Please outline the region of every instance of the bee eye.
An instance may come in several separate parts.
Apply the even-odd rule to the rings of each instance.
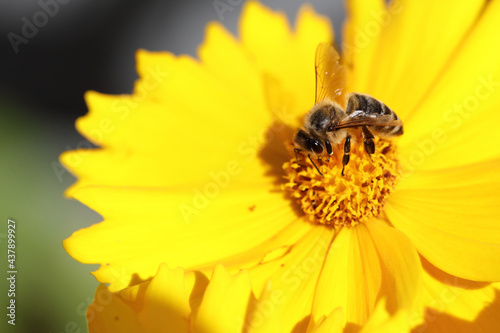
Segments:
[[[314,153],[319,154],[323,152],[323,148],[321,144],[318,140],[312,139],[308,139],[307,142],[308,148],[314,152]]]

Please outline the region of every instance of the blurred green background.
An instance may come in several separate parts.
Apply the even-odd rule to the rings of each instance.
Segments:
[[[203,41],[204,27],[208,21],[218,20],[236,34],[237,22],[243,1],[175,1],[154,0],[141,2],[129,0],[90,1],[34,0],[2,0],[0,4],[0,100],[0,264],[3,278],[0,284],[1,315],[0,332],[86,332],[85,310],[92,301],[94,292],[98,284],[90,272],[97,269],[97,265],[84,265],[73,260],[63,249],[62,240],[70,236],[74,231],[100,221],[100,216],[78,202],[63,198],[63,191],[76,180],[71,174],[62,170],[57,158],[63,151],[73,149],[86,142],[74,129],[75,120],[87,112],[82,96],[86,90],[93,90],[113,94],[130,93],[136,76],[134,54],[137,49],[164,50],[195,55],[197,46]],[[7,218],[16,220],[16,327],[7,324],[8,289],[7,272]],[[19,44],[17,53],[8,37],[9,32],[21,36],[25,18],[30,21],[43,10],[44,5],[53,15],[46,15],[48,21],[39,28],[36,35]],[[345,13],[342,0],[309,0],[317,11],[331,18],[338,38]],[[283,9],[292,20],[303,1],[260,1],[275,9]],[[215,3],[227,5],[223,11],[215,9]]]
[[[98,267],[79,264],[65,253],[62,247],[62,240],[70,235],[75,230],[101,220],[97,214],[76,201],[64,199],[61,194],[75,179],[66,172],[57,177],[52,167],[57,161],[58,156],[64,148],[64,138],[70,138],[74,129],[43,119],[37,119],[18,106],[8,103],[4,99],[1,103],[0,130],[2,137],[0,145],[2,153],[0,183],[1,220],[0,239],[2,274],[6,276],[7,250],[7,219],[11,217],[16,223],[16,267],[17,271],[16,290],[16,328],[6,324],[7,291],[8,287],[6,277],[2,279],[0,290],[2,290],[2,332],[66,332],[66,325],[76,328],[72,332],[86,332],[85,309],[92,300],[92,296],[97,284],[89,272]]]

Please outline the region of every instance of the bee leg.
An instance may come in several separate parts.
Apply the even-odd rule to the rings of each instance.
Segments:
[[[344,176],[344,170],[345,166],[349,163],[350,157],[350,150],[351,136],[348,134],[345,141],[344,146],[344,153],[342,161],[343,166],[341,175]]]
[[[308,156],[310,160],[318,172],[321,176],[324,176],[319,169],[312,159],[309,153]]]
[[[296,161],[298,163],[297,151],[302,151],[302,149],[296,148],[294,148],[294,152]]]
[[[362,134],[364,142],[364,146],[365,150],[369,155],[370,159],[372,159],[371,156],[375,151],[375,148],[373,140],[374,138],[373,134],[370,131],[366,126],[363,126],[362,129]]]
[[[328,139],[326,139],[325,142],[325,147],[328,155],[327,160],[328,163],[330,160],[330,156],[333,154],[333,150],[330,143]]]

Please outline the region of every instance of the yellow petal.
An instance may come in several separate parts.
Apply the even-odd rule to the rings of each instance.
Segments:
[[[263,93],[263,83],[258,68],[251,57],[247,53],[242,46],[240,41],[233,36],[219,23],[215,22],[211,22],[206,28],[205,39],[198,49],[198,54],[204,69],[225,87],[226,94],[234,96],[242,103],[251,105],[254,110],[250,114],[242,115],[236,110],[229,109],[225,110],[221,109],[216,112],[217,116],[228,117],[228,120],[234,118],[236,112],[238,116],[238,121],[243,120],[239,117],[250,117],[249,121],[256,124],[265,124],[271,114],[267,107]],[[195,94],[196,90],[191,89],[188,93]],[[205,110],[199,110],[205,113]]]
[[[445,314],[436,314],[434,310],[428,310],[428,317],[432,318],[429,322],[415,328],[414,332],[422,332],[437,333],[446,332],[467,333],[471,332],[492,333],[498,332],[499,322],[498,318],[500,298],[500,293],[498,293],[496,297],[495,305],[491,305],[485,308],[479,317],[472,322],[467,321]]]
[[[397,333],[406,332],[410,332],[410,322],[407,309],[401,309],[391,316],[391,314],[387,311],[385,299],[381,299],[377,304],[373,313],[366,324],[364,325],[360,331],[360,333],[381,333],[392,332]]]
[[[499,292],[491,284],[469,281],[448,274],[438,269],[423,258],[422,262],[425,269],[423,279],[424,292],[420,293],[419,298],[423,306],[428,307],[425,316],[425,322],[415,329],[418,331],[433,332],[495,332],[498,328],[500,324],[500,320],[497,315],[488,315],[500,311],[500,301]]]
[[[142,310],[139,314],[139,320],[147,327],[151,327],[151,331],[159,331],[167,328],[173,332],[187,332],[189,323],[188,320],[191,311],[184,281],[184,271],[179,268],[171,270],[165,265],[161,265],[156,276],[149,285],[144,295],[144,301]]]
[[[387,15],[391,15],[385,5],[384,1],[380,0],[369,1],[365,0],[351,0],[346,2],[347,10],[347,17],[343,31],[342,55],[349,69],[348,91],[353,91],[370,92],[370,83],[373,78],[371,75],[373,67],[373,63],[374,59],[378,59],[377,52],[378,45],[383,27],[384,19]]]
[[[216,130],[223,130],[227,133],[237,135],[243,130],[249,132],[260,129],[270,122],[261,91],[258,86],[250,90],[243,79],[239,85],[235,85],[204,67],[204,64],[186,56],[177,57],[169,53],[155,53],[142,50],[137,52],[137,65],[140,78],[133,96],[109,96],[91,92],[87,93],[86,98],[90,113],[77,121],[77,129],[97,144],[114,147],[126,147],[132,151],[163,152],[176,150],[178,146],[187,146],[191,143],[193,148],[207,142],[200,139],[214,136]],[[142,93],[139,87],[148,83],[153,69],[165,77],[148,92]],[[227,128],[225,122],[233,117],[237,113],[239,122]],[[207,38],[205,48],[212,47],[213,32]],[[232,40],[233,48],[242,48]],[[251,71],[248,63],[243,69]],[[190,135],[185,134],[188,126]],[[182,145],[178,143],[182,137]],[[216,139],[214,143],[222,143]],[[219,29],[219,34],[225,34]],[[173,144],[172,140],[176,141],[177,145]]]
[[[83,151],[72,152],[62,156],[62,163],[82,179],[81,186],[95,184],[153,186],[155,179],[157,186],[177,184],[182,182],[207,179],[207,173],[227,169],[229,162],[241,167],[256,159],[258,152],[277,137],[282,128],[271,128],[271,117],[264,103],[261,89],[248,91],[244,86],[238,91],[245,91],[250,97],[231,91],[238,88],[228,82],[222,82],[193,60],[184,57],[176,58],[168,54],[158,55],[140,52],[137,66],[169,68],[168,82],[158,86],[164,88],[159,95],[176,96],[160,102],[157,95],[109,96],[91,92],[85,95],[90,112],[76,122],[78,130],[95,143],[109,148],[103,153]],[[263,171],[261,166],[254,171],[262,176]],[[188,92],[196,97],[182,96]],[[237,121],[227,121],[233,119],[238,114]],[[254,170],[248,166],[246,173]],[[216,150],[218,158],[213,158]]]
[[[500,281],[500,226],[498,222],[500,217],[500,191],[500,176],[499,172],[500,160],[463,167],[437,171],[419,171],[401,180],[395,192],[390,196],[386,210],[387,215],[394,226],[404,232],[412,241],[420,253],[433,264],[448,273],[462,278],[477,281]]]
[[[408,238],[397,230],[378,220],[372,220],[367,223],[358,225],[351,229],[343,228],[334,240],[329,252],[318,282],[312,313],[314,321],[327,315],[336,308],[340,307],[344,310],[346,323],[353,325],[364,325],[374,310],[378,299],[386,298],[388,311],[392,315],[401,309],[414,310],[415,301],[420,285],[420,263],[415,249]]]
[[[339,333],[343,332],[343,324],[345,321],[343,318],[343,312],[341,308],[336,308],[338,309],[333,310],[331,314],[326,317],[321,318],[315,326],[307,331],[309,333]]]
[[[308,333],[319,333],[359,331],[361,333],[373,333],[377,332],[384,333],[391,332],[398,333],[410,331],[410,319],[408,315],[408,311],[404,309],[399,310],[396,314],[392,315],[387,311],[385,298],[383,298],[377,302],[377,304],[367,323],[360,328],[354,325],[349,325],[344,329],[343,324],[346,320],[343,320],[343,313],[341,308],[336,309],[327,317],[322,319],[312,330],[308,330]]]
[[[96,291],[93,302],[89,307],[86,314],[89,333],[95,333],[116,332],[133,333],[138,332],[142,330],[141,324],[138,322],[136,314],[121,298],[113,294],[103,285],[99,285]]]
[[[315,226],[292,246],[284,247],[275,250],[279,254],[266,256],[265,261],[250,270],[253,284],[255,281],[254,293],[259,296],[257,302],[251,304],[251,312],[248,318],[247,327],[249,333],[264,332],[289,332],[293,330],[303,331],[307,328],[312,304],[316,290],[316,284],[328,249],[334,233],[332,229]]]
[[[297,42],[300,46],[299,51],[303,53],[301,57],[305,60],[309,59],[309,62],[314,61],[315,52],[317,47],[320,42],[334,42],[333,28],[329,19],[325,16],[317,14],[311,5],[305,4],[299,10],[296,21],[295,37]],[[313,69],[309,70],[314,73]]]
[[[371,52],[372,57],[371,70],[364,73],[369,79],[364,91],[382,100],[389,106],[394,109],[403,120],[412,112],[452,57],[480,14],[486,1],[480,0],[468,1],[458,6],[449,6],[447,2],[437,1],[417,1],[405,0],[403,1],[392,1],[390,6],[384,11],[379,9],[368,12],[372,19],[365,19],[366,24],[362,28],[358,34],[364,34],[369,38],[378,40],[376,52]],[[360,6],[360,10],[366,10]]]
[[[267,148],[283,141],[282,136],[290,137],[288,129],[283,126],[271,126],[276,117],[287,118],[280,114],[273,115],[267,104],[262,75],[242,46],[217,24],[211,24],[207,30],[206,40],[200,50],[201,63],[187,56],[176,57],[169,53],[154,53],[139,51],[137,55],[139,78],[132,96],[110,96],[92,92],[85,94],[90,113],[76,121],[78,130],[93,142],[106,148],[105,150],[80,150],[64,154],[61,158],[63,164],[79,177],[79,181],[72,190],[90,185],[151,186],[157,187],[195,181],[206,182],[210,173],[232,169],[240,178],[249,172],[251,180],[260,177],[269,169],[256,161]],[[225,67],[215,60],[222,52],[232,60],[224,61]],[[88,148],[88,144],[82,143],[79,148]]]
[[[500,116],[497,111],[500,105],[500,64],[498,60],[500,49],[496,32],[500,29],[500,4],[495,1],[487,1],[485,9],[477,23],[473,26],[453,58],[448,64],[433,88],[409,120],[405,121],[405,134],[401,139],[401,154],[409,167],[426,169],[443,168],[465,165],[499,157],[500,139],[495,135],[496,125],[500,120]]]
[[[153,89],[144,97],[140,94],[134,97],[143,99],[151,103],[155,103],[164,110],[164,115],[171,123],[165,125],[163,136],[171,138],[178,134],[186,135],[186,125],[190,133],[196,135],[193,131],[198,128],[202,133],[213,134],[214,129],[225,127],[223,123],[217,126],[217,121],[228,121],[227,117],[233,118],[236,113],[240,122],[240,128],[232,127],[226,130],[237,135],[240,130],[251,129],[260,129],[268,119],[262,93],[255,77],[259,73],[254,73],[248,81],[239,79],[236,84],[225,77],[235,74],[230,67],[222,67],[215,72],[211,58],[203,58],[199,61],[187,56],[175,56],[167,52],[149,52],[141,49],[137,54],[137,71],[142,80],[138,84],[148,79],[153,69],[164,74],[166,78],[159,84],[157,89]],[[207,33],[204,43],[200,50],[200,55],[205,56],[207,52],[219,47],[216,43],[224,39],[224,43],[228,48],[229,54],[240,60],[239,64],[244,74],[254,71],[249,60],[244,58],[242,46],[235,40],[221,27],[214,24],[208,26]],[[213,125],[206,129],[208,119]],[[207,60],[208,64],[201,62]],[[222,52],[220,48],[218,53]]]
[[[111,290],[121,289],[129,284],[132,275],[136,274],[144,280],[155,274],[159,264],[165,262],[172,267],[182,266],[187,270],[203,269],[219,262],[239,264],[258,261],[267,253],[277,246],[291,245],[313,226],[296,219],[295,211],[279,192],[271,192],[256,185],[247,184],[236,188],[229,187],[217,193],[211,192],[204,193],[201,186],[199,192],[177,188],[156,191],[120,188],[84,188],[75,193],[76,198],[102,214],[106,221],[76,232],[68,239],[64,241],[64,247],[71,256],[85,263],[100,263],[101,267],[94,273],[99,282],[112,283]]]
[[[275,152],[278,146],[283,142],[279,136],[282,129],[271,130],[265,129],[266,134],[249,136],[244,140],[238,142],[238,146],[222,158],[218,158],[198,156],[196,160],[187,161],[195,165],[185,165],[185,155],[178,159],[173,161],[168,153],[164,155],[139,152],[132,153],[125,150],[97,149],[89,150],[78,150],[67,152],[61,155],[61,163],[69,169],[79,178],[78,182],[67,190],[66,195],[70,197],[79,189],[88,186],[134,187],[149,188],[153,190],[167,186],[177,187],[181,186],[190,187],[195,191],[195,183],[201,192],[210,183],[215,184],[219,191],[236,182],[248,182],[268,185],[282,175],[281,162],[285,162],[286,151]],[[181,173],[180,168],[185,168]]]
[[[102,285],[98,288],[94,301],[87,311],[87,315],[90,332],[158,332],[162,331],[179,332],[188,332],[190,310],[188,297],[184,281],[184,273],[182,269],[171,270],[165,265],[161,265],[155,278],[144,284],[133,287],[123,295],[112,293]]]
[[[262,73],[278,81],[281,92],[285,97],[280,106],[273,105],[272,109],[278,110],[278,113],[284,113],[289,117],[295,118],[304,115],[314,104],[315,79],[314,56],[317,45],[321,42],[333,42],[333,31],[327,19],[316,14],[311,7],[306,6],[301,9],[297,18],[296,34],[293,33],[285,14],[281,12],[273,12],[257,2],[251,1],[245,4],[240,21],[240,35],[244,46],[248,53],[255,61]]]
[[[242,272],[233,277],[225,269],[222,265],[216,266],[211,280],[206,290],[202,301],[194,320],[193,329],[194,332],[212,333],[227,332],[243,332],[245,317],[248,305],[251,298],[251,290],[250,277],[247,271]]]

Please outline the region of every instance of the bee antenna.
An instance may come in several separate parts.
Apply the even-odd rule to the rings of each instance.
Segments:
[[[308,154],[308,156],[310,160],[318,172],[321,176],[324,176],[321,172],[317,166],[311,158],[310,154]]]

